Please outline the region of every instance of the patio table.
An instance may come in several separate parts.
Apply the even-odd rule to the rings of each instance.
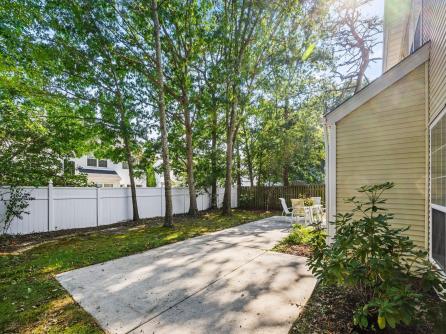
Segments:
[[[313,209],[318,206],[316,205],[309,206],[303,205],[296,205],[296,202],[299,202],[303,199],[291,199],[293,212],[295,212],[298,210],[303,210],[305,220],[305,224],[308,216],[310,224],[314,223],[313,222],[313,213],[314,213]],[[298,211],[298,214],[294,216],[298,216],[299,213]],[[301,204],[303,202],[302,200]]]

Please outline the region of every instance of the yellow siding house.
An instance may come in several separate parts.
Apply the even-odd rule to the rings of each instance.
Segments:
[[[388,209],[395,214],[394,225],[399,227],[410,226],[408,234],[418,246],[429,250],[431,261],[446,271],[446,55],[446,0],[385,0],[383,75],[374,81],[336,108],[325,115],[327,166],[326,170],[327,212],[332,221],[335,214],[351,210],[344,200],[357,194],[356,189],[365,184],[375,184],[391,180],[396,186],[387,193]],[[333,235],[334,227],[329,228],[329,234]]]

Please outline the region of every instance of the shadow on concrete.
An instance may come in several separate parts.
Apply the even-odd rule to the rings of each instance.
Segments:
[[[94,316],[105,330],[112,333],[204,333],[286,333],[299,312],[301,306],[311,294],[316,281],[306,269],[305,258],[266,251],[289,233],[290,222],[280,217],[273,217],[162,247],[142,253],[61,274],[57,277],[60,282],[87,311]]]

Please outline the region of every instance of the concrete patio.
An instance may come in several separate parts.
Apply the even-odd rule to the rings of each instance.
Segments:
[[[286,333],[311,294],[316,282],[305,266],[305,258],[269,251],[278,241],[288,234],[291,224],[286,217],[272,217],[158,248],[134,255],[60,274],[56,277],[81,306],[94,317],[106,332],[115,333]]]

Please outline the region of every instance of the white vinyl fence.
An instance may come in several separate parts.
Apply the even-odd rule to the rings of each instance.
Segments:
[[[6,233],[10,234],[24,234],[91,227],[111,224],[132,219],[132,213],[131,192],[130,188],[104,188],[82,187],[54,187],[50,185],[46,187],[25,187],[34,199],[29,204],[27,211],[31,214],[23,214],[23,220],[14,220]],[[139,214],[140,218],[147,218],[164,216],[165,210],[165,203],[164,188],[136,188]],[[189,209],[189,197],[187,188],[172,188],[173,214],[187,213]],[[201,192],[196,199],[199,211],[209,209],[211,205],[210,192]],[[218,207],[222,206],[224,193],[224,189],[218,189],[217,196]],[[231,197],[232,201],[231,206],[237,207],[237,191],[234,186]],[[4,207],[0,202],[0,218],[4,213]]]

